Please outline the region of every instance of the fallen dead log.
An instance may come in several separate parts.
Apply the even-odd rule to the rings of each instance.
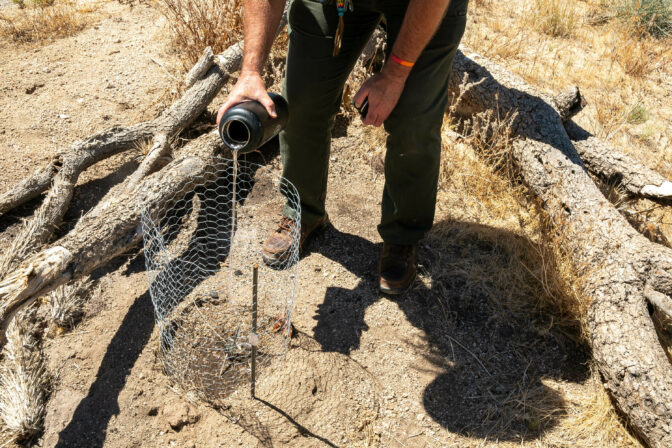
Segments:
[[[586,105],[585,99],[581,94],[577,86],[552,98],[551,103],[557,111],[564,124],[565,129],[577,152],[588,170],[607,184],[617,184],[623,187],[631,197],[640,197],[654,199],[672,199],[672,182],[668,181],[664,176],[638,162],[623,152],[616,150],[575,123],[571,118],[581,111]]]
[[[2,334],[15,314],[41,296],[73,279],[82,278],[115,257],[137,246],[142,236],[140,230],[141,204],[145,204],[149,212],[170,197],[177,198],[181,192],[186,193],[188,185],[197,177],[203,177],[218,155],[226,155],[217,131],[213,131],[189,142],[178,154],[184,156],[144,179],[136,188],[130,189],[122,184],[110,192],[90,211],[81,218],[73,230],[46,249],[30,257],[0,282],[0,318],[2,322]]]
[[[38,197],[50,187],[61,163],[57,160],[52,160],[45,168],[41,168],[28,178],[24,180],[6,192],[0,195],[0,216],[1,216],[27,202]]]
[[[208,70],[204,70],[203,62],[199,61],[200,70],[205,72],[204,76],[190,87],[181,98],[154,120],[125,127],[116,127],[99,133],[72,147],[58,156],[57,161],[50,164],[56,169],[46,170],[48,174],[55,171],[48,193],[36,214],[41,218],[40,225],[26,226],[14,240],[13,245],[23,249],[6,251],[0,261],[0,278],[24,260],[26,256],[49,242],[55,229],[59,226],[70,204],[76,183],[81,173],[97,162],[131,148],[141,141],[154,139],[152,150],[133,177],[132,186],[137,186],[140,180],[150,172],[158,159],[169,151],[169,140],[191,124],[206,108],[232,74],[240,67],[242,60],[242,45],[234,45],[219,56],[216,64],[207,49],[204,56],[209,62]],[[6,199],[5,203],[0,202],[0,210],[7,210],[22,204],[40,194],[47,175],[44,170],[39,172],[32,178],[13,189],[0,199]]]
[[[622,186],[631,196],[655,199],[672,199],[672,183],[660,174],[636,161],[622,152],[615,150],[607,144],[583,129],[572,121],[566,121],[565,129],[586,167],[593,173],[605,181],[611,183],[616,183]]]
[[[552,99],[538,92],[523,80],[488,60],[465,49],[455,57],[455,68],[450,87],[453,92],[462,96],[463,106],[457,105],[456,113],[467,116],[489,110],[497,111],[500,116],[510,116],[514,136],[512,156],[530,190],[543,201],[543,205],[558,229],[566,235],[564,247],[582,279],[580,292],[591,301],[588,319],[593,355],[608,390],[634,430],[651,446],[658,448],[672,447],[672,367],[659,341],[648,308],[649,303],[663,311],[671,309],[672,279],[672,250],[651,242],[631,227],[623,216],[605,198],[592,180],[565,130],[560,114]],[[464,77],[470,85],[468,92],[459,92]]]

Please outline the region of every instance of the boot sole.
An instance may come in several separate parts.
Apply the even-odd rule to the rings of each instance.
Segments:
[[[379,264],[378,271],[378,275],[379,283],[378,287],[379,291],[385,294],[392,295],[401,295],[407,292],[411,289],[417,278],[418,273],[417,264],[416,264],[412,275],[406,286],[394,288],[392,287],[384,287],[381,281],[382,278]]]
[[[389,295],[401,295],[409,291],[412,287],[414,283],[417,276],[417,272],[410,281],[409,284],[404,287],[400,288],[386,288],[379,284],[379,288],[378,288],[380,292]]]

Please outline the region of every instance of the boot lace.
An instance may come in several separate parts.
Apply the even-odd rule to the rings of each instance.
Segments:
[[[293,229],[295,225],[295,221],[287,217],[283,216],[279,224],[278,230],[281,234],[283,232],[281,231],[291,232]]]

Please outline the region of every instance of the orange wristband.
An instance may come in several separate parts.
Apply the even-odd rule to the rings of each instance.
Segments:
[[[406,67],[411,68],[416,64],[413,62],[407,61],[400,58],[395,55],[396,54],[391,53],[390,55],[390,59],[394,62],[400,65]]]

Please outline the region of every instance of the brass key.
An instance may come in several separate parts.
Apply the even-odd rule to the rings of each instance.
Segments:
[[[337,56],[339,54],[342,43],[342,39],[344,26],[344,21],[343,16],[339,14],[339,21],[338,25],[334,39],[334,43],[333,56]]]

